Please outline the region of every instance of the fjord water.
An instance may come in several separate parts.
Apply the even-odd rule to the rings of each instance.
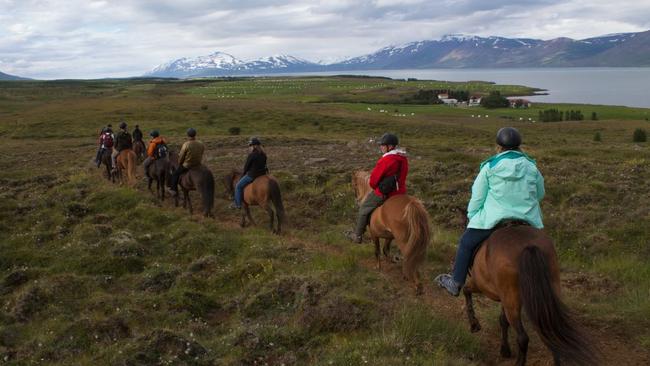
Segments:
[[[650,108],[650,67],[641,68],[533,68],[499,69],[420,69],[398,70],[363,70],[320,73],[304,73],[315,75],[325,75],[348,74],[378,76],[383,76],[398,79],[415,78],[425,80],[465,81],[473,80],[490,81],[500,84],[513,84],[545,89],[548,95],[541,95],[525,97],[532,101],[555,103],[570,103],[616,105]]]

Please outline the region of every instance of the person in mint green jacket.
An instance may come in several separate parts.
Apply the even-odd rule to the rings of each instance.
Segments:
[[[542,215],[539,202],[545,195],[544,180],[534,161],[520,150],[522,139],[520,133],[513,127],[504,127],[498,131],[496,140],[498,153],[485,161],[481,164],[479,173],[472,186],[472,195],[468,205],[467,213],[469,220],[467,228],[461,237],[452,274],[440,274],[435,280],[441,288],[445,288],[452,296],[458,296],[465,282],[473,253],[483,241],[487,239],[501,221],[510,219],[525,221],[535,228],[543,228]]]

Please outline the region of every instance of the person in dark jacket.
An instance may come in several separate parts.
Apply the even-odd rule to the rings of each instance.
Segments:
[[[371,173],[369,180],[369,185],[373,190],[360,205],[356,226],[354,232],[350,232],[347,236],[351,241],[360,244],[371,214],[376,208],[380,206],[389,198],[395,195],[402,194],[406,194],[406,179],[408,172],[408,163],[406,151],[396,148],[399,142],[397,135],[386,133],[381,138],[379,142],[380,148],[383,155],[377,162]],[[391,191],[387,193],[383,193],[380,187],[392,179],[394,184]]]
[[[264,151],[261,143],[259,139],[254,137],[249,140],[249,150],[250,152],[245,163],[241,179],[240,179],[235,188],[234,201],[234,207],[240,209],[242,205],[244,188],[258,177],[267,174],[268,170],[267,165],[267,157]]]
[[[125,122],[121,122],[119,126],[120,130],[115,136],[114,147],[112,154],[112,160],[113,170],[116,170],[117,166],[116,163],[116,159],[119,154],[122,150],[131,149],[132,147],[132,139],[131,135],[127,132],[127,125]]]

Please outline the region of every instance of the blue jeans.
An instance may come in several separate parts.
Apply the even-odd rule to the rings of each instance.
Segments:
[[[461,237],[456,256],[453,272],[453,277],[454,281],[462,286],[465,282],[474,251],[478,248],[480,244],[490,236],[495,229],[479,229],[467,228]]]
[[[248,184],[252,183],[254,179],[247,175],[244,175],[239,181],[236,186],[235,188],[235,192],[234,197],[235,206],[239,208],[242,206],[243,195],[244,189]]]

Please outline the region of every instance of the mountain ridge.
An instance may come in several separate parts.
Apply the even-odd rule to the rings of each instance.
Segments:
[[[422,40],[384,47],[372,53],[346,59],[335,63],[326,64],[306,60],[288,55],[268,56],[245,62],[225,53],[218,51],[210,55],[193,58],[181,58],[158,66],[144,76],[175,77],[198,77],[305,72],[372,70],[391,69],[464,68],[508,68],[531,67],[619,67],[650,66],[650,31],[632,33],[619,33],[579,40],[563,37],[546,40],[527,38],[511,38],[496,36],[483,37],[474,35],[452,34],[446,35],[437,40]],[[212,62],[216,57],[220,62]]]

